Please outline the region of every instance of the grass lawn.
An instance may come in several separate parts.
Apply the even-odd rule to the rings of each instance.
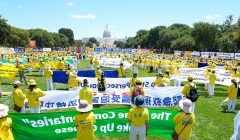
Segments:
[[[227,109],[227,103],[222,108],[220,105],[221,102],[226,99],[227,95],[227,86],[216,85],[215,90],[215,96],[212,98],[207,98],[208,93],[204,89],[203,84],[198,83],[197,85],[199,90],[198,91],[201,96],[196,104],[195,112],[196,118],[196,124],[194,127],[192,140],[229,140],[233,132],[233,120],[240,108],[240,100],[237,101],[236,111],[233,113],[226,113],[223,111]],[[0,79],[1,84],[2,83],[1,87],[2,91],[7,92],[12,92],[12,85],[13,81],[19,79],[17,76],[14,80],[10,80],[3,78]],[[27,76],[28,79],[34,79],[38,82],[38,87],[44,90],[46,89],[45,82],[45,78],[37,76],[37,71],[32,74]],[[125,140],[129,139],[128,135],[122,135],[120,136],[113,135],[109,136],[96,136],[96,140]],[[0,103],[6,104],[10,106],[10,112],[12,112],[12,108],[13,104],[12,100],[12,96],[8,96],[0,99]],[[156,76],[156,73],[148,73],[148,70],[139,70],[140,77]],[[78,70],[86,70],[90,69],[86,61],[80,61]],[[63,90],[68,89],[67,85],[61,84],[54,84],[54,88]],[[122,105],[106,105],[101,107],[101,109],[110,108],[117,107],[115,108],[126,107]],[[158,140],[163,138],[152,136],[148,136],[148,140]],[[131,71],[127,71],[127,77],[131,77]],[[64,109],[62,110],[53,110],[56,111],[66,111]],[[27,88],[25,85],[23,89]],[[51,112],[49,111],[42,111],[45,112]]]

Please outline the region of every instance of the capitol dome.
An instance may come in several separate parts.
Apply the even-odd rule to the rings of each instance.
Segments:
[[[111,38],[111,34],[108,28],[108,24],[106,27],[106,28],[103,33],[103,38]]]

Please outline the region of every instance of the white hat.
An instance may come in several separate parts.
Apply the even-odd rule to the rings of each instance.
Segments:
[[[21,85],[23,84],[19,81],[15,81],[14,84],[15,85]]]
[[[87,100],[81,100],[79,105],[76,106],[76,110],[80,112],[84,112],[82,113],[87,112],[88,112],[92,110],[93,108],[93,106],[89,104]]]
[[[9,107],[3,104],[0,104],[0,118],[2,118],[8,116]]]
[[[75,70],[71,72],[70,75],[73,77],[77,77],[77,72]]]
[[[179,103],[179,107],[186,113],[192,113],[192,101],[188,99],[183,99],[185,100],[180,100]]]

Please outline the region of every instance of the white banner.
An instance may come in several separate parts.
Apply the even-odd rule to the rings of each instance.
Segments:
[[[43,48],[43,52],[51,52],[51,48]]]
[[[199,57],[201,55],[200,52],[194,51],[192,53],[193,58],[194,57]]]
[[[159,106],[157,107],[164,106],[178,106],[178,102],[183,98],[181,92],[183,88],[184,87],[162,87],[158,88],[154,88],[150,89],[150,88],[145,89],[146,95],[146,106],[153,106],[151,107]],[[53,109],[66,108],[75,107],[80,102],[79,95],[79,91],[47,91],[45,96],[41,98],[40,97],[41,105],[41,110],[49,109]],[[119,88],[113,89],[115,88],[109,88],[106,93],[98,93],[94,92],[93,104],[123,104],[130,105],[131,99],[129,95],[130,88],[125,88],[121,89]],[[27,109],[28,109],[27,104],[25,104],[26,108]]]
[[[234,59],[234,53],[227,53],[217,52],[217,57],[221,59],[228,59],[229,60]]]
[[[122,61],[122,59],[120,58],[102,58],[99,60],[100,66],[104,67],[113,68],[119,68],[121,62],[122,63],[123,63],[124,68],[129,68],[133,65],[131,64],[130,63],[126,61]]]
[[[174,51],[174,55],[179,56],[183,55],[182,54],[182,51]]]
[[[235,53],[235,58],[236,60],[240,60],[240,53]]]
[[[210,58],[208,57],[213,58],[214,58],[216,53],[214,52],[201,52],[201,57],[204,58]]]

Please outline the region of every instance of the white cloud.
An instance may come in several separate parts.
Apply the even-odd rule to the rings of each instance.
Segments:
[[[69,6],[73,6],[75,4],[72,2],[68,2],[67,5]]]
[[[221,15],[217,14],[213,14],[215,15],[210,15],[204,16],[204,19],[207,20],[214,20],[221,17]]]
[[[78,14],[74,14],[70,15],[71,18],[80,19],[94,19],[97,17],[93,14],[82,15]]]

